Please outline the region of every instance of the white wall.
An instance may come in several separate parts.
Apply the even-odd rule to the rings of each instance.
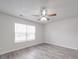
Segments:
[[[43,25],[38,23],[32,22],[26,20],[26,21],[22,19],[10,16],[9,16],[5,14],[0,13],[0,54],[2,54],[15,50],[23,48],[37,44],[44,42],[42,41],[43,35],[42,31],[43,33]],[[24,24],[35,25],[36,27],[36,40],[32,41],[25,42],[19,43],[15,43],[14,40],[15,40],[14,33],[14,23],[16,23],[16,22]]]
[[[61,20],[50,23],[46,24],[45,27],[45,40],[46,38],[45,42],[47,43],[54,44],[56,45],[65,47],[74,49],[78,49],[77,45],[78,47],[78,40],[77,35],[78,37],[77,31],[78,33],[77,29],[78,21],[77,17],[71,17],[73,18],[61,19]]]
[[[34,22],[33,22],[26,20],[26,21],[22,19],[11,16],[9,16],[5,14],[0,13],[0,54],[2,54],[12,51],[23,48],[27,47],[41,43],[43,43],[45,40],[45,43],[48,43],[57,45],[65,47],[74,49],[78,49],[77,46],[78,44],[77,40],[78,42],[77,33],[77,20],[78,22],[77,17],[70,18],[66,19],[62,19],[62,20],[50,23],[47,24],[43,26],[44,25]],[[14,40],[15,39],[14,34],[14,23],[16,23],[16,22],[20,23],[25,24],[35,25],[37,30],[36,31],[36,40],[32,41],[25,42],[19,43],[15,43]]]

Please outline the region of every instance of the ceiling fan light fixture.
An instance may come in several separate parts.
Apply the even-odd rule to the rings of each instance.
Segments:
[[[41,16],[41,18],[37,20],[39,20],[41,22],[45,22],[50,21],[49,17],[52,16],[56,16],[56,13],[52,12],[54,11],[49,10],[45,7],[42,7],[40,10],[40,15],[33,15],[36,16]]]
[[[43,17],[39,20],[42,21],[47,21],[49,20],[45,17]]]

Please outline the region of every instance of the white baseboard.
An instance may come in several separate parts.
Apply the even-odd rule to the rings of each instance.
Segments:
[[[21,47],[19,48],[15,48],[11,50],[5,51],[1,53],[0,54],[1,55],[12,52],[18,50],[30,47],[36,45],[42,44],[43,42],[38,42],[40,43],[35,43],[30,45]],[[79,50],[74,48],[62,46],[55,44],[49,42],[45,42],[47,44],[55,45],[58,46],[69,49],[76,50],[78,51]]]
[[[36,45],[41,44],[43,43],[41,42],[37,43],[34,43],[30,45],[17,48],[16,48],[9,50],[2,52],[0,52],[0,56],[1,55],[8,53],[15,51],[26,48]]]
[[[74,50],[78,51],[78,49],[76,48],[68,47],[63,45],[55,44],[56,43],[45,42],[45,43],[58,46],[65,48]]]

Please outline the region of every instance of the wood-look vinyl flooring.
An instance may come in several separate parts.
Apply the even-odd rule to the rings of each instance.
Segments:
[[[44,44],[41,44],[34,46],[26,48],[12,52],[5,54],[0,56],[0,59],[78,59],[78,52],[77,54],[78,51],[70,49],[57,46],[43,43]]]

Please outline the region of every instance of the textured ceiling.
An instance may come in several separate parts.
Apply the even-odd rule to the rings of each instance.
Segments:
[[[78,5],[77,7],[78,1],[76,0],[0,0],[0,12],[3,12],[7,14],[19,17],[24,18],[26,21],[27,19],[30,20],[34,21],[39,22],[38,19],[41,17],[36,17],[32,15],[34,15],[40,13],[40,8],[44,6],[48,7],[46,8],[51,10],[56,13],[57,13],[57,16],[49,17],[47,18],[50,18],[51,21],[56,20],[58,20],[62,18],[66,18],[70,17],[77,16],[78,10],[77,12],[78,8],[77,10]],[[40,23],[42,23],[41,21]],[[22,15],[24,16],[21,16]]]

